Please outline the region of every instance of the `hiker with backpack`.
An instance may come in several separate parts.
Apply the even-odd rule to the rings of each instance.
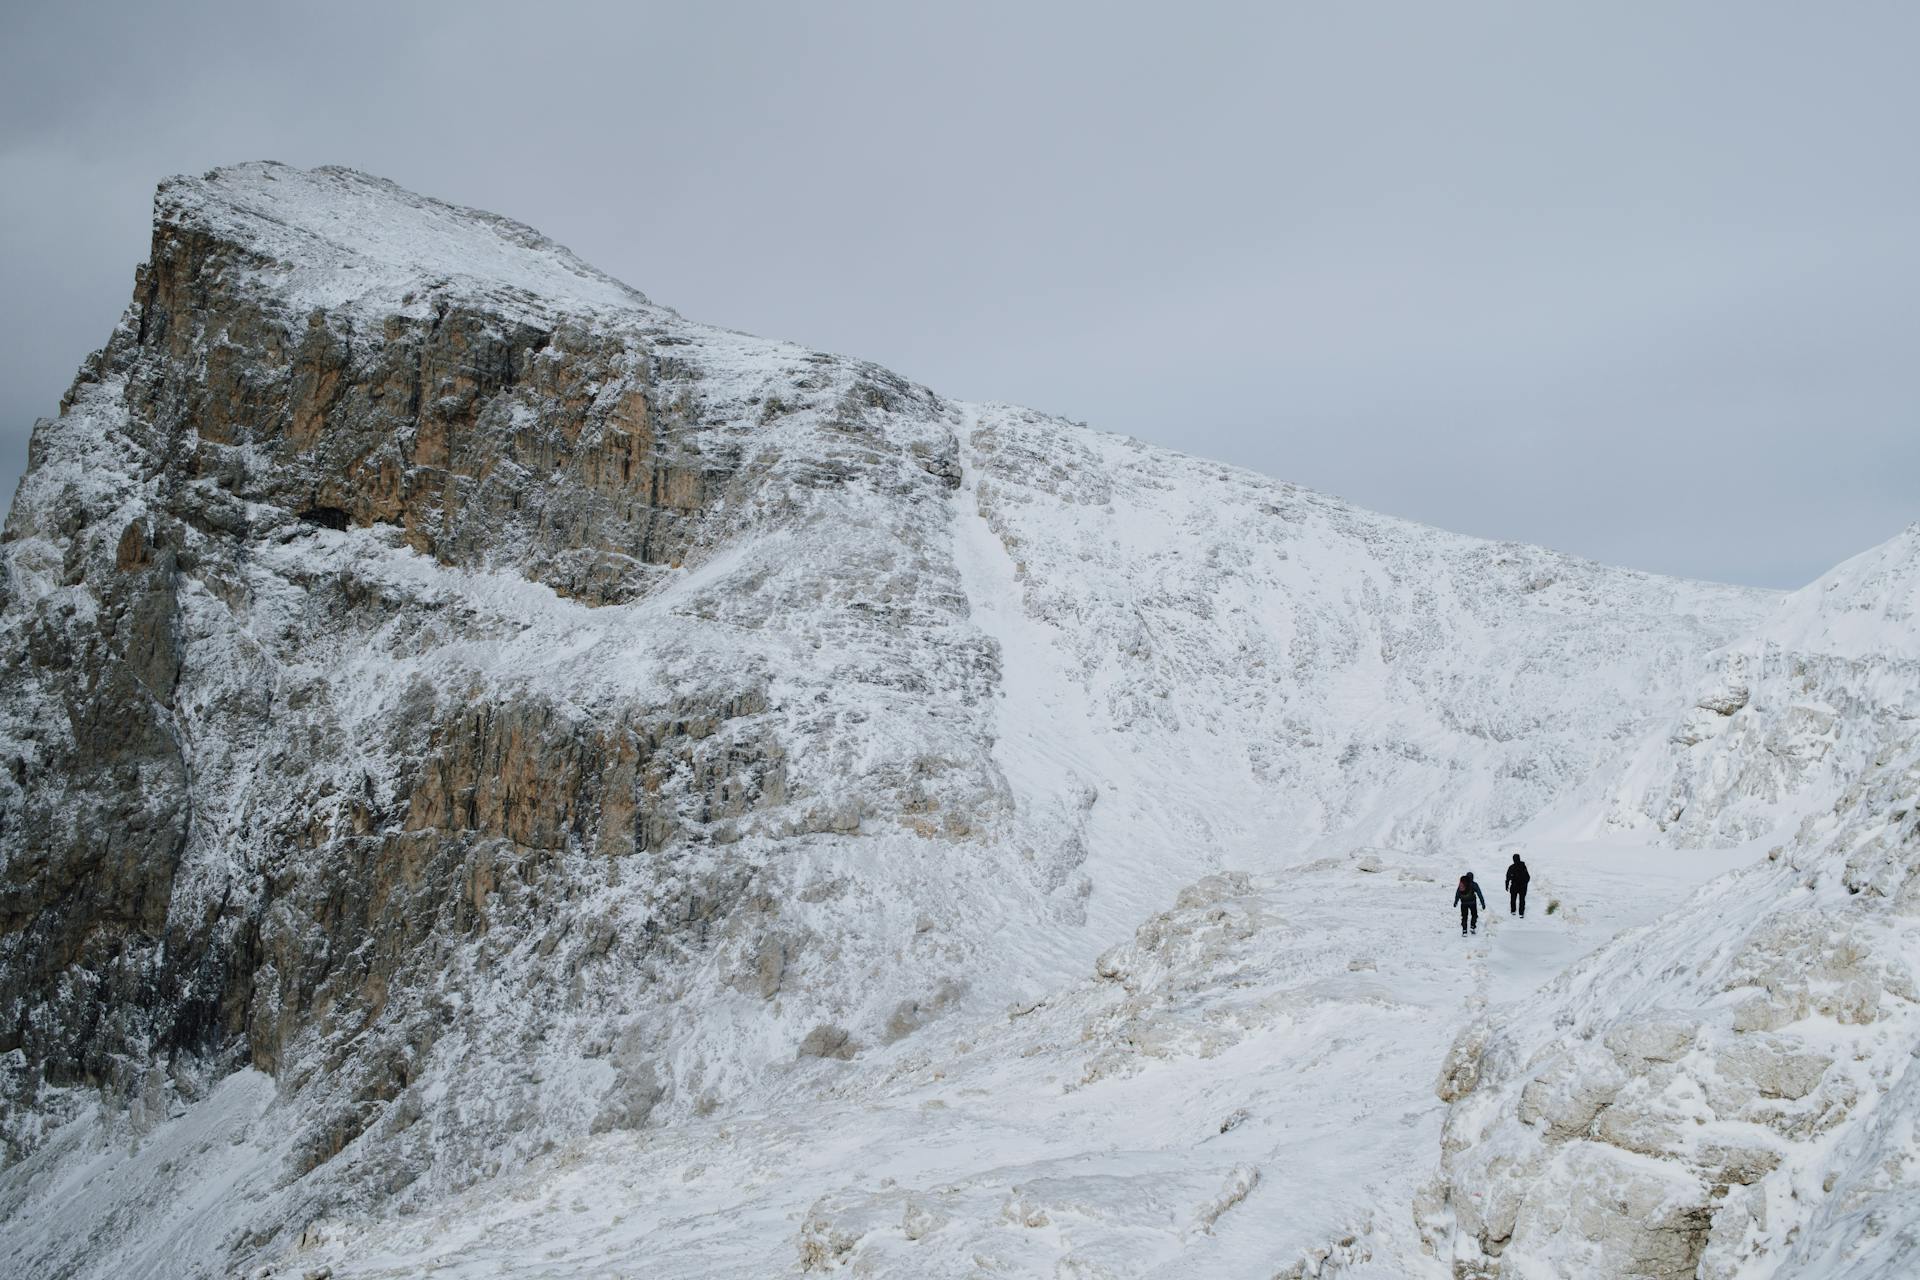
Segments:
[[[1517,852],[1506,872],[1505,884],[1510,896],[1510,913],[1520,917],[1525,917],[1526,898],[1530,875],[1529,869]]]
[[[1484,895],[1470,871],[1462,875],[1457,886],[1454,902],[1460,908],[1462,937],[1471,931],[1477,933],[1477,928],[1479,909],[1485,905]]]

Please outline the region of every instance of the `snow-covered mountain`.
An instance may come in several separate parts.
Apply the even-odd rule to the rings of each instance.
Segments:
[[[1697,1150],[1654,1152],[1515,1118],[1535,1063],[1575,1079],[1592,1052],[1573,1026],[1641,1046],[1647,1010],[1709,1028],[1732,997],[1672,956],[1796,918],[1803,951],[1835,939],[1801,881],[1879,839],[1845,915],[1866,967],[1831,980],[1881,992],[1848,1119],[1818,1132],[1775,1126],[1780,1169],[1834,1171],[1836,1193],[1792,1189],[1835,1225],[1723,1244],[1757,1192],[1681,1204],[1660,1259],[1730,1258],[1749,1276],[1885,1211],[1818,1133],[1905,1150],[1871,1115],[1902,1028],[1900,796],[1914,702],[1913,533],[1794,597],[1661,578],[1391,520],[1310,491],[1006,406],[955,403],[873,365],[687,322],[523,227],[348,171],[255,164],[164,183],[132,307],[36,437],[0,550],[0,1028],[3,1274],[622,1274],[1148,1275],[1505,1274],[1634,1274],[1644,1246],[1573,1220],[1552,1179],[1633,1157],[1710,1186]],[[1445,905],[1463,860],[1492,873],[1505,845],[1539,850],[1539,889],[1567,907],[1459,944]],[[1735,845],[1801,823],[1783,850],[1654,923],[1701,881],[1762,851],[1651,853],[1621,844]],[[1513,1219],[1462,1207],[1497,1185]],[[1621,1078],[1670,1059],[1621,1051]]]

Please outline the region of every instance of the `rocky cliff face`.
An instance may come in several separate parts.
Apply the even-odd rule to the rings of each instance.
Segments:
[[[37,439],[7,533],[4,1031],[10,1071],[9,1141],[16,1156],[91,1087],[177,1106],[242,1064],[327,1096],[297,1163],[324,1164],[381,1116],[407,1115],[423,1063],[465,1009],[462,987],[506,966],[564,998],[557,1007],[507,1003],[483,1039],[539,1043],[557,1018],[603,1024],[620,1006],[672,1000],[647,974],[669,957],[712,950],[717,924],[771,913],[758,848],[873,823],[940,841],[949,790],[982,822],[999,787],[972,751],[994,658],[983,639],[953,631],[966,615],[951,568],[928,558],[956,474],[954,437],[932,396],[878,369],[688,326],[513,225],[423,201],[358,175],[258,167],[164,187],[133,307]],[[871,718],[914,746],[876,765],[791,749],[832,735],[841,717]],[[336,244],[341,204],[427,260],[385,261],[386,242]],[[495,280],[433,274],[435,245],[455,268],[503,256],[520,271]],[[643,1120],[647,1108],[617,1090],[607,1123]]]
[[[0,1033],[7,1160],[0,1210],[14,1215],[86,1160],[116,1163],[153,1124],[233,1123],[257,1156],[245,1201],[224,1206],[177,1256],[214,1271],[342,1207],[429,1199],[561,1142],[740,1107],[775,1080],[880,1048],[969,1002],[988,1007],[1078,969],[1197,874],[1229,862],[1283,861],[1318,841],[1387,839],[1416,848],[1505,829],[1562,793],[1691,687],[1705,654],[1754,623],[1762,594],[1668,581],[1391,521],[1302,490],[1003,407],[954,404],[872,365],[688,323],[522,227],[349,172],[250,165],[165,184],[131,308],[36,438],[0,556]],[[35,1239],[34,1267],[109,1267],[156,1248],[152,1219],[107,1199],[92,1221]]]

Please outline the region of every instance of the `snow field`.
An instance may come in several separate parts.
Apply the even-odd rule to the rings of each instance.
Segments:
[[[283,1274],[329,1265],[339,1280],[410,1276],[755,1277],[831,1272],[875,1276],[1266,1276],[1281,1274],[1397,1277],[1441,1273],[1421,1251],[1408,1206],[1434,1164],[1444,1112],[1433,1082],[1447,1044],[1470,1018],[1502,1016],[1500,1002],[1543,986],[1590,949],[1674,906],[1703,880],[1752,853],[1691,855],[1623,846],[1557,844],[1522,851],[1563,908],[1515,920],[1490,896],[1479,937],[1461,939],[1449,898],[1463,858],[1377,850],[1311,862],[1269,875],[1223,872],[1204,877],[1096,962],[1094,975],[1004,1014],[963,1020],[855,1061],[796,1066],[760,1112],[572,1145],[423,1214],[371,1224],[324,1223]]]

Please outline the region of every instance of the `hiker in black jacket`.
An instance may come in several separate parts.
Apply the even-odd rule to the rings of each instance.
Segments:
[[[1510,896],[1510,913],[1524,918],[1530,872],[1517,852],[1506,872],[1505,884]]]
[[[1460,908],[1462,936],[1466,936],[1470,930],[1477,933],[1478,910],[1485,905],[1485,899],[1472,873],[1468,871],[1458,881],[1454,902]]]

